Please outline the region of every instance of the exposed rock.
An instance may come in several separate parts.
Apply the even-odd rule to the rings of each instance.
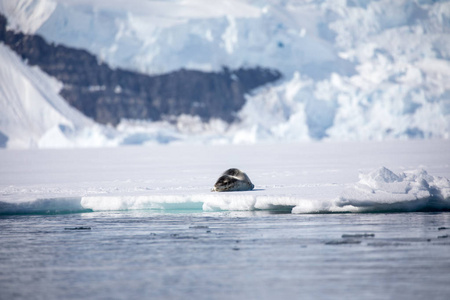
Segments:
[[[64,84],[61,94],[68,103],[99,123],[116,125],[123,119],[144,119],[159,120],[165,116],[177,116],[183,114],[198,115],[205,121],[215,117],[230,122],[236,119],[236,112],[240,110],[245,103],[244,95],[259,86],[278,80],[282,75],[277,71],[261,68],[243,68],[236,70],[230,70],[224,67],[221,72],[211,73],[189,70],[181,70],[162,75],[152,76],[121,69],[111,69],[106,63],[102,62],[85,50],[71,48],[61,45],[48,44],[40,35],[27,35],[7,30],[6,26],[7,22],[4,16],[0,15],[0,40],[17,53],[31,65],[37,65],[45,72],[59,80]]]

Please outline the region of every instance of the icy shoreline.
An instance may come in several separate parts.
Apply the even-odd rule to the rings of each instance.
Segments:
[[[320,143],[274,144],[243,146],[212,146],[196,145],[108,148],[96,149],[0,151],[0,214],[70,213],[75,212],[104,211],[146,210],[162,212],[181,211],[199,212],[210,211],[247,211],[262,210],[301,213],[445,211],[450,209],[450,167],[449,140],[372,143]],[[220,174],[229,167],[238,167],[247,173],[255,185],[255,190],[246,192],[212,193],[211,188]]]
[[[450,182],[447,178],[431,176],[424,170],[416,170],[409,172],[396,174],[385,167],[381,167],[366,174],[360,174],[360,181],[345,189],[337,199],[322,200],[312,199],[305,199],[298,195],[266,195],[257,191],[251,192],[202,194],[186,196],[167,195],[163,196],[146,196],[102,197],[95,196],[81,198],[81,207],[97,211],[143,209],[162,210],[172,210],[201,209],[205,211],[247,211],[258,210],[281,211],[296,213],[381,212],[441,211],[450,211]]]
[[[133,196],[88,196],[84,197],[43,199],[22,203],[16,203],[0,202],[0,215],[29,214],[49,214],[106,211],[148,210],[165,212],[188,211],[245,211],[262,210],[298,213],[335,213],[398,212],[437,211],[450,211],[450,182],[447,178],[431,176],[425,170],[417,170],[410,172],[396,174],[383,166],[366,174],[360,174],[360,181],[345,189],[337,199],[322,200],[301,198],[297,195],[264,195],[264,191],[182,195],[160,194]]]

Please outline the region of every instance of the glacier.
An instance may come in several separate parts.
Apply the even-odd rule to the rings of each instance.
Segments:
[[[110,65],[151,74],[159,74],[183,68],[215,72],[223,67],[261,66],[279,70],[285,76],[282,82],[261,88],[247,96],[247,103],[238,114],[241,121],[229,124],[216,119],[204,124],[195,116],[181,116],[175,119],[154,122],[125,120],[115,128],[90,125],[70,130],[59,120],[37,133],[30,143],[28,138],[16,143],[10,141],[21,136],[10,134],[2,125],[0,132],[10,140],[2,142],[8,147],[51,147],[167,143],[203,143],[222,144],[231,143],[288,142],[323,140],[372,140],[450,138],[450,3],[443,1],[295,1],[252,1],[240,0],[211,2],[202,0],[159,2],[83,0],[70,1],[54,0],[0,0],[0,12],[7,16],[11,29],[41,35],[49,41],[88,50]],[[13,98],[1,97],[2,105],[16,101],[26,115],[31,113],[22,104],[29,96]],[[13,84],[8,76],[1,79],[2,89]],[[1,52],[1,61],[10,60],[6,49]],[[9,121],[9,115],[2,113],[2,124]],[[43,99],[54,99],[59,92],[53,88],[53,95]],[[22,68],[27,68],[25,63],[16,63]]]

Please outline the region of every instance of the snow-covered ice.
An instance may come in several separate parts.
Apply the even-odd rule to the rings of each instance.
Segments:
[[[312,143],[227,146],[182,145],[70,150],[30,150],[26,151],[4,150],[0,152],[1,169],[0,174],[1,214],[130,210],[146,210],[243,211],[264,210],[303,213],[450,210],[450,200],[450,142],[445,140],[411,141],[356,143]],[[248,174],[255,186],[254,191],[217,193],[209,192],[218,176],[229,167],[237,167]]]
[[[368,173],[360,175],[360,181],[343,192],[337,204],[341,207],[351,207],[357,211],[382,211],[380,210],[393,211],[397,210],[403,211],[423,209],[436,210],[448,209],[450,197],[450,182],[447,178],[431,176],[424,170],[415,170],[408,172],[395,173],[385,167],[381,167]]]

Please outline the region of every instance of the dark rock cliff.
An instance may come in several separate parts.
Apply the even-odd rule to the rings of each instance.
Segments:
[[[184,69],[163,75],[151,76],[121,69],[112,69],[85,50],[71,48],[60,45],[49,44],[41,37],[37,35],[27,35],[6,30],[7,19],[0,14],[0,41],[7,45],[31,65],[37,65],[45,72],[61,81],[64,85],[60,95],[71,105],[98,122],[105,124],[118,124],[122,118],[131,119],[144,119],[159,120],[165,116],[177,116],[181,114],[199,115],[204,121],[214,118],[219,118],[231,123],[235,118],[236,112],[240,110],[245,103],[244,95],[255,88],[279,79],[282,75],[277,71],[261,68],[243,68],[236,70],[231,70],[224,68],[221,72],[209,73]]]

